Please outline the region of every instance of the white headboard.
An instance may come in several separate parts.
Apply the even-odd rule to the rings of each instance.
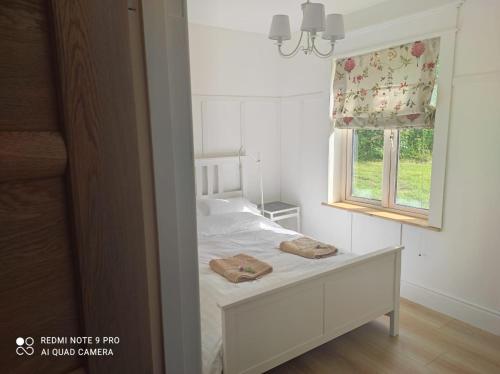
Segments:
[[[226,157],[195,158],[196,198],[218,198],[241,197],[245,196],[246,186],[245,181],[244,170],[245,160],[246,156],[230,156]]]

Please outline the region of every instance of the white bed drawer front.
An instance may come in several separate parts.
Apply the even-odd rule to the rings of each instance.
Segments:
[[[342,271],[329,277],[325,284],[325,334],[330,335],[344,332],[356,327],[357,321],[362,322],[372,315],[376,316],[388,312],[393,309],[394,301],[394,291],[395,255],[388,255],[369,263],[364,263],[351,268],[350,271]]]
[[[225,350],[236,360],[231,360],[237,367],[224,366],[228,373],[236,373],[245,372],[257,363],[262,363],[285,352],[323,335],[323,282],[313,282],[315,283],[288,289],[278,295],[274,294],[269,295],[258,301],[239,306],[225,315],[226,325],[230,327],[231,333],[226,335]],[[235,321],[245,321],[244,325]]]

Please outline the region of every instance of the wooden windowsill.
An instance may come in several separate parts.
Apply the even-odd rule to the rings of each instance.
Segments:
[[[396,221],[401,223],[420,227],[437,231],[441,231],[441,229],[436,227],[430,226],[427,219],[406,214],[387,210],[383,208],[372,207],[345,202],[325,203],[325,201],[322,205],[354,212],[376,217],[388,220]]]

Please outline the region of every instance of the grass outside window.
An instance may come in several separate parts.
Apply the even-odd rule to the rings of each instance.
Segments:
[[[432,166],[432,160],[425,161],[427,162],[405,161],[400,161],[399,171],[400,181],[398,184],[398,201],[402,205],[407,205],[413,202],[424,202],[421,207],[425,209],[429,208],[430,187]],[[371,196],[376,197],[380,200],[382,196],[382,187],[380,181],[381,176],[383,173],[383,164],[377,161],[364,161],[356,163],[357,177],[353,185],[353,190],[360,191],[357,195]]]

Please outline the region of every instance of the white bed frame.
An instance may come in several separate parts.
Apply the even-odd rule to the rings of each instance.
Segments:
[[[250,292],[242,298],[227,299],[219,303],[222,315],[222,327],[224,374],[249,373],[262,373],[385,314],[390,317],[390,336],[397,336],[399,329],[399,310],[401,255],[402,246],[379,250],[335,265],[329,270],[255,292]],[[244,163],[237,157],[196,159],[197,189],[197,198],[244,196]],[[226,162],[232,164],[240,170],[241,190],[224,192],[224,183],[222,173],[217,173]],[[217,188],[213,187],[216,174],[218,179]]]
[[[195,158],[195,165],[196,194],[198,199],[211,198],[221,198],[242,197],[246,195],[246,176],[244,170],[248,157],[243,155],[241,156],[217,157],[205,158]],[[223,170],[225,167],[231,167],[238,172],[239,186],[231,190],[226,189],[226,182]]]

